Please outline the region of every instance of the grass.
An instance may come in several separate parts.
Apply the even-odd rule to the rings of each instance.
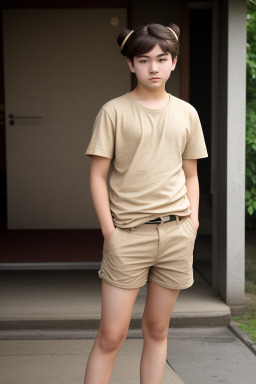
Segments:
[[[245,253],[245,292],[251,295],[255,296],[255,304],[256,302],[256,237],[254,231],[246,230]],[[256,343],[256,305],[246,305],[245,312],[243,316],[232,316],[233,320],[238,323],[239,328],[245,333]]]
[[[255,294],[256,296],[256,285],[254,284],[246,284],[245,291],[247,293]]]
[[[255,344],[256,342],[256,306],[254,305],[248,305],[250,306],[246,306],[245,313],[243,316],[233,316],[233,320],[238,323],[239,328],[245,333],[252,339]]]

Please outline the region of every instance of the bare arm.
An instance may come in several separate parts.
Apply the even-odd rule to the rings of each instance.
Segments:
[[[197,161],[196,159],[186,160],[188,159],[184,160],[183,161],[183,169],[185,174],[187,191],[187,196],[190,202],[191,208],[191,213],[189,216],[192,221],[197,229],[198,229],[199,225],[198,215],[199,207],[199,184],[197,172]]]
[[[115,228],[113,222],[110,208],[108,191],[106,182],[109,169],[111,161],[111,159],[103,157],[97,156],[92,156],[91,162],[90,175],[90,188],[92,199],[96,213],[98,217],[103,235],[107,243]]]

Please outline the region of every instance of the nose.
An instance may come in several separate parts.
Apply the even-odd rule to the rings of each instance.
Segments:
[[[157,64],[154,62],[152,62],[149,69],[150,73],[157,73],[158,71]]]

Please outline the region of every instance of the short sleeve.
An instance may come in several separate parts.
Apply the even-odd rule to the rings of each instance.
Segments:
[[[90,156],[95,155],[110,158],[110,159],[114,158],[115,144],[115,137],[114,126],[110,117],[106,111],[102,107],[101,109],[96,117],[93,128],[92,132],[92,136],[89,144],[85,153],[86,155]]]
[[[195,159],[204,158],[208,157],[208,154],[206,146],[202,128],[200,120],[197,111],[195,110],[196,114],[191,128],[191,132],[189,136],[182,155],[182,159]]]

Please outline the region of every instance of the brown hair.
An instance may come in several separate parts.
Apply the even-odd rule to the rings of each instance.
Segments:
[[[150,23],[150,24],[142,26],[137,27],[134,31],[129,37],[122,48],[121,53],[133,62],[134,57],[148,52],[154,48],[158,44],[164,52],[169,52],[174,60],[174,56],[178,56],[179,50],[179,40],[180,30],[177,25],[172,23],[167,25],[175,32],[175,34],[166,26],[159,24],[154,23]],[[120,47],[125,39],[132,30],[125,29],[118,35],[117,42]],[[175,36],[176,33],[178,40],[178,42]]]

